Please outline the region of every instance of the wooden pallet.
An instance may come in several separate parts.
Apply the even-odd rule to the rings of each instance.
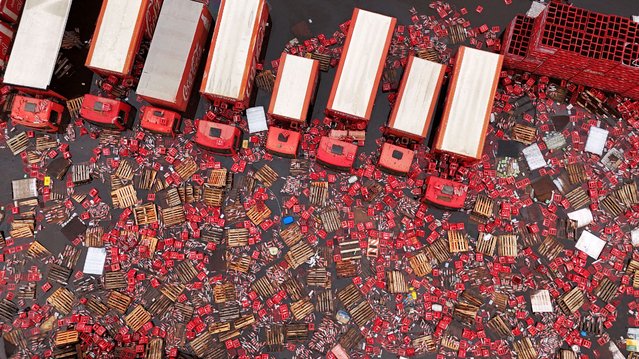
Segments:
[[[327,200],[329,195],[329,182],[311,182],[310,187],[310,191],[309,200],[312,205],[321,207],[325,206]]]
[[[175,207],[180,205],[183,204],[180,194],[177,188],[170,188],[166,193],[165,199],[167,208],[168,207]]]
[[[262,276],[254,281],[251,287],[255,292],[263,298],[266,299],[271,297],[277,292],[273,286],[270,280],[266,276]]]
[[[624,185],[614,191],[600,202],[603,209],[610,214],[615,217],[619,216],[634,205],[639,203],[639,193],[638,195],[636,184],[633,182]]]
[[[97,298],[89,298],[84,306],[95,316],[101,317],[105,316],[109,308]]]
[[[225,322],[231,322],[240,317],[240,306],[236,303],[226,303],[219,306],[219,315],[220,321]]]
[[[291,176],[303,176],[308,174],[310,170],[310,161],[306,159],[292,159],[291,162],[289,170]]]
[[[609,303],[612,299],[616,297],[619,286],[612,282],[608,277],[604,277],[592,293],[604,302]]]
[[[265,164],[262,168],[255,172],[254,177],[258,181],[262,182],[265,187],[271,187],[277,180],[279,178],[276,172],[269,166]]]
[[[265,342],[267,351],[272,352],[278,352],[283,349],[284,337],[284,327],[281,325],[271,325],[266,328],[266,338]]]
[[[132,166],[129,162],[125,160],[121,160],[118,167],[115,172],[115,176],[124,181],[132,181],[134,175]]]
[[[63,314],[66,315],[70,313],[72,309],[75,298],[74,294],[66,288],[60,287],[45,300],[58,311]]]
[[[296,343],[307,342],[309,335],[308,325],[304,323],[295,323],[293,324],[286,324],[284,328],[285,334],[285,338],[286,342],[291,342]]]
[[[494,213],[494,201],[488,197],[481,195],[479,195],[476,200],[472,210],[470,218],[474,221],[480,223],[486,223],[493,217]]]
[[[190,260],[181,261],[176,267],[175,270],[179,280],[182,284],[186,285],[198,275],[198,271]]]
[[[111,196],[114,208],[120,208],[124,209],[135,205],[138,201],[137,197],[137,193],[132,185],[126,185],[111,192]]]
[[[290,308],[291,312],[296,320],[301,321],[309,315],[314,312],[315,308],[314,306],[308,298],[305,298],[298,301],[291,303]]]
[[[319,64],[319,67],[322,72],[326,72],[330,70],[330,66],[332,58],[330,54],[314,52],[311,53],[311,58],[315,60],[318,60]]]
[[[80,109],[81,111],[84,96],[83,96],[81,97],[80,97],[69,100],[66,101],[66,106],[68,110],[68,111],[73,119],[79,119],[80,117]]]
[[[430,257],[436,259],[439,264],[443,264],[450,259],[451,254],[449,250],[449,245],[446,240],[448,239],[440,238],[427,247],[430,253]]]
[[[364,338],[361,333],[359,329],[353,326],[349,326],[348,330],[341,336],[338,342],[345,350],[349,351],[355,348]]]
[[[435,340],[432,335],[423,335],[412,339],[411,346],[415,348],[418,353],[423,351],[432,353],[437,350],[437,344]]]
[[[497,241],[497,237],[491,234],[486,233],[482,232],[479,232],[478,237],[476,244],[476,251],[489,256],[493,256],[495,252]]]
[[[2,299],[0,302],[0,319],[7,323],[12,323],[16,315],[18,314],[19,308],[16,304],[11,301],[7,299]]]
[[[227,262],[227,269],[230,270],[236,271],[242,273],[248,273],[250,266],[252,262],[251,257],[247,256],[243,256],[236,259],[238,260]]]
[[[207,356],[213,349],[215,341],[211,334],[207,332],[203,332],[202,334],[191,341],[189,345],[193,351],[198,357],[203,358]]]
[[[447,232],[449,247],[449,252],[453,253],[468,252],[468,241],[465,234],[463,232],[456,230],[449,230]]]
[[[536,140],[537,132],[536,128],[520,124],[515,124],[511,130],[511,139],[522,143],[528,145],[532,144]]]
[[[138,189],[145,190],[150,190],[152,189],[156,179],[157,175],[157,171],[154,170],[150,168],[145,168],[142,172],[138,179],[137,184]]]
[[[10,331],[3,336],[4,340],[5,340],[14,346],[24,350],[27,346],[27,342],[23,330],[17,328]]]
[[[242,247],[248,245],[249,234],[249,230],[245,228],[237,228],[233,229],[228,229],[226,232],[226,238],[227,246],[232,248],[235,247]]]
[[[117,291],[111,291],[109,294],[106,305],[110,308],[118,312],[123,315],[125,314],[133,300],[132,298],[124,294]]]
[[[369,238],[367,242],[366,255],[366,257],[373,259],[376,259],[379,255],[380,251],[380,243],[379,239],[375,238]]]
[[[510,326],[507,319],[506,319],[501,315],[497,315],[490,319],[487,323],[487,327],[497,335],[501,337],[507,337],[512,335]]]
[[[408,261],[411,268],[417,277],[424,277],[432,272],[432,266],[430,262],[430,259],[425,251],[419,251],[414,255],[409,257]]]
[[[91,169],[89,165],[85,164],[74,164],[71,171],[72,175],[71,181],[76,185],[84,184],[91,181]]]
[[[508,303],[508,299],[509,299],[508,295],[503,293],[498,292],[494,292],[492,295],[492,301],[494,306],[499,310],[505,311],[509,307]]]
[[[530,338],[524,338],[520,340],[513,343],[514,349],[519,359],[537,359],[537,352],[532,343]]]
[[[183,184],[177,188],[178,194],[182,203],[192,203],[198,200],[200,200],[201,196],[201,189],[199,186],[195,186],[188,184]]]
[[[466,31],[466,28],[462,25],[457,24],[449,27],[447,31],[450,38],[451,43],[454,44],[458,44],[463,42],[467,40],[468,35]]]
[[[165,226],[168,227],[184,223],[186,219],[183,206],[176,206],[174,207],[165,208],[161,210],[162,220]]]
[[[69,345],[73,345],[79,343],[79,332],[75,330],[66,330],[64,331],[60,331],[55,334],[54,345],[57,347],[61,347]]]
[[[580,325],[578,329],[587,333],[591,333],[597,335],[603,334],[603,330],[604,328],[603,323],[605,319],[599,315],[598,317],[581,317]]]
[[[161,338],[153,338],[150,339],[146,349],[145,359],[164,359],[164,340]]]
[[[104,278],[103,276],[104,284],[104,289],[109,290],[122,289],[127,287],[128,285],[123,273],[120,271],[113,271],[104,273]]]
[[[317,268],[311,268],[308,272],[306,279],[308,287],[312,287],[331,288],[331,283],[330,274],[326,268],[321,267]]]
[[[460,345],[459,340],[458,340],[454,337],[450,335],[446,335],[441,338],[440,343],[442,347],[450,349],[454,351],[458,351]]]
[[[584,165],[581,163],[576,163],[574,164],[570,164],[566,165],[566,170],[568,174],[570,183],[573,185],[579,185],[587,181],[588,177],[586,173]]]
[[[500,235],[498,239],[499,246],[498,248],[499,256],[512,257],[517,257],[518,253],[517,240],[517,235]]]
[[[565,197],[574,209],[578,209],[585,206],[590,203],[590,198],[588,194],[583,187],[578,187],[566,194]]]
[[[544,240],[540,245],[538,249],[539,255],[545,257],[550,263],[565,249],[562,243],[558,241],[555,237],[551,236],[547,236]]]
[[[227,181],[229,177],[227,169],[223,168],[219,169],[212,169],[208,178],[207,184],[213,187],[220,188],[227,188]]]
[[[341,261],[336,261],[336,274],[338,278],[346,278],[355,277],[357,274],[357,262],[345,260],[347,261],[339,260]]]
[[[235,288],[235,285],[232,283],[226,282],[228,283],[218,284],[213,287],[214,298],[214,302],[217,304],[233,301],[237,299]]]
[[[342,261],[359,261],[362,257],[362,252],[358,240],[344,240],[339,242],[340,256]]]
[[[208,332],[213,335],[230,331],[231,329],[231,323],[223,323],[218,322],[211,324],[208,329]]]
[[[48,281],[56,282],[64,286],[68,285],[68,281],[73,271],[69,268],[60,265],[55,263],[51,263],[47,277]]]
[[[272,92],[274,87],[276,77],[272,70],[263,70],[258,73],[255,77],[255,83],[258,88],[268,92]]]
[[[255,323],[255,318],[253,314],[249,314],[241,317],[234,321],[234,326],[236,330],[239,330],[249,326]]]
[[[557,303],[560,308],[566,315],[570,315],[578,310],[584,304],[585,300],[584,294],[577,286],[571,290],[565,293],[558,298]]]
[[[353,320],[359,327],[363,326],[375,317],[375,314],[370,305],[364,298],[359,290],[352,284],[350,284],[338,292],[337,295],[341,302],[345,305]]]
[[[475,324],[476,317],[480,307],[469,303],[457,303],[454,307],[453,313],[453,317],[458,320],[462,323],[469,325]]]
[[[559,352],[559,359],[578,359],[577,354],[576,356],[575,352],[570,349],[560,349]],[[634,356],[631,358],[631,356],[629,356],[628,359],[633,359],[637,358]]]
[[[88,227],[85,232],[85,245],[88,247],[103,247],[103,242],[102,238],[104,233],[104,227]]]
[[[280,236],[284,243],[289,247],[293,245],[302,240],[304,236],[298,224],[296,223],[292,223],[280,231]]]
[[[319,214],[324,230],[329,233],[335,232],[341,228],[341,222],[338,211],[334,206],[330,206],[323,209]]]
[[[422,59],[428,60],[434,62],[439,62],[440,58],[439,53],[435,49],[431,47],[432,48],[419,48],[416,52],[416,56]]]
[[[217,244],[221,244],[224,238],[224,233],[225,233],[223,228],[216,225],[208,225],[202,229],[201,234],[201,240],[205,242],[212,242]]]
[[[335,309],[334,302],[334,298],[330,290],[326,290],[318,293],[317,296],[317,301],[316,308],[318,312],[323,313],[333,313]]]
[[[139,226],[152,224],[157,222],[158,220],[157,212],[156,207],[154,203],[148,203],[143,205],[134,207],[133,212],[136,224]]]
[[[399,271],[386,271],[387,286],[388,292],[393,294],[404,293],[408,293],[408,286],[406,282],[406,279],[403,273]]]
[[[141,305],[137,305],[124,319],[126,324],[135,332],[141,329],[143,325],[150,321],[152,319],[152,315],[147,311]]]
[[[174,167],[175,171],[182,180],[185,181],[191,178],[198,170],[198,166],[193,159],[189,157],[178,164]]]
[[[256,225],[260,225],[262,222],[270,217],[272,213],[269,207],[266,204],[260,203],[251,207],[246,213],[247,217]]]
[[[148,311],[153,315],[157,316],[161,316],[165,314],[169,310],[173,303],[169,298],[163,295],[159,295],[148,307]]]
[[[40,136],[36,137],[36,151],[43,152],[44,152],[57,147],[58,146],[58,142],[55,138],[48,136]]]
[[[17,155],[26,150],[28,145],[28,137],[25,132],[21,132],[16,135],[6,140],[6,143],[13,155]]]
[[[306,262],[312,257],[314,253],[312,248],[304,241],[300,241],[291,247],[284,257],[292,269],[295,269]]]
[[[292,301],[296,301],[302,299],[305,293],[304,288],[301,283],[299,279],[295,277],[291,277],[285,281],[282,285],[287,294]]]
[[[203,191],[202,195],[204,204],[208,206],[217,207],[221,207],[224,203],[224,189],[207,185],[203,185]]]

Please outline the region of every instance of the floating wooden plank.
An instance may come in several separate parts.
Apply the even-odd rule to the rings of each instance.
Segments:
[[[290,308],[291,312],[296,320],[302,320],[312,313],[315,309],[314,305],[310,301],[308,298],[304,298],[304,299],[291,303]]]
[[[182,261],[176,266],[175,271],[177,274],[178,278],[182,284],[187,284],[197,276],[198,272],[193,263],[189,260]]]
[[[132,166],[131,165],[127,160],[121,160],[114,174],[119,178],[122,180],[126,181],[130,181],[132,180],[134,175]]]
[[[604,302],[609,303],[616,295],[619,287],[614,283],[607,277],[604,277],[592,293]]]
[[[486,223],[493,217],[494,213],[494,201],[488,197],[481,195],[479,195],[476,200],[471,213],[471,219],[476,222],[481,223]]]
[[[127,208],[135,205],[138,201],[137,197],[137,193],[132,185],[127,185],[122,187],[111,192],[112,201],[115,208]]]
[[[432,272],[432,267],[430,262],[430,258],[428,256],[425,251],[420,251],[412,256],[408,257],[409,264],[416,276],[420,277],[424,277]]]
[[[499,255],[509,257],[516,257],[518,254],[517,239],[517,235],[500,235],[498,239],[499,245]]]
[[[251,287],[258,295],[265,299],[269,298],[274,295],[276,291],[269,279],[265,276],[262,276],[254,281]]]
[[[447,232],[449,247],[449,252],[453,253],[468,252],[468,241],[464,233],[460,231],[456,230],[448,230]]]
[[[104,275],[104,289],[109,290],[122,289],[127,287],[127,282],[124,275],[121,271],[114,271],[110,272],[106,272]]]
[[[309,200],[312,205],[317,206],[323,207],[325,205],[329,195],[329,182],[311,182],[310,187],[310,191]]]
[[[254,178],[263,183],[265,187],[271,187],[277,180],[279,178],[276,172],[269,166],[265,164],[262,168],[255,172]]]
[[[141,329],[143,325],[150,321],[152,319],[152,315],[147,311],[140,305],[137,305],[124,319],[126,324],[135,332]]]
[[[523,359],[537,359],[537,352],[533,346],[532,342],[531,342],[530,338],[524,338],[520,340],[513,343],[514,348],[518,358]]]
[[[127,295],[124,294],[117,291],[111,291],[109,294],[106,305],[110,308],[113,309],[121,314],[125,314],[130,304],[132,303],[133,299]]]
[[[511,130],[511,138],[514,140],[522,143],[528,145],[532,144],[535,140],[537,133],[536,128],[520,124],[515,124]]]
[[[54,345],[57,347],[61,347],[65,346],[72,345],[79,343],[79,332],[75,330],[63,330],[65,331],[60,331],[55,334]]]
[[[75,298],[72,292],[65,288],[59,288],[47,298],[47,303],[53,306],[56,310],[65,315],[69,314],[71,312]]]
[[[564,195],[574,209],[578,209],[585,206],[590,202],[590,198],[588,194],[583,187],[578,187]]]
[[[258,203],[251,207],[246,213],[247,217],[256,225],[260,225],[262,222],[270,217],[272,213],[269,207],[262,203]]]
[[[290,247],[300,241],[304,236],[298,224],[296,223],[292,223],[280,231],[280,236],[286,245]]]
[[[154,203],[148,203],[141,206],[136,206],[133,208],[133,212],[136,223],[136,225],[140,226],[155,223],[158,221],[157,211]]]
[[[184,223],[186,219],[183,206],[175,206],[167,208],[161,210],[162,220],[165,226],[168,227]]]
[[[329,233],[335,232],[341,228],[341,223],[338,211],[333,205],[322,210],[319,215],[323,226],[325,231]]]
[[[557,303],[560,308],[566,315],[570,315],[578,310],[583,305],[585,301],[584,294],[579,288],[580,287],[576,287],[571,290],[565,293],[558,298]]]
[[[304,241],[301,241],[290,247],[289,251],[285,254],[285,259],[289,264],[292,269],[295,269],[306,262],[312,257],[314,253],[311,247]]]
[[[196,173],[198,169],[198,165],[196,163],[193,159],[189,157],[178,164],[174,167],[175,171],[182,180],[185,181],[189,179]]]
[[[393,294],[402,293],[408,293],[408,286],[406,282],[406,279],[403,273],[399,271],[387,271],[386,274],[388,292]]]
[[[7,145],[13,154],[13,155],[17,155],[26,150],[28,145],[28,137],[25,132],[21,132],[16,135],[6,140]]]

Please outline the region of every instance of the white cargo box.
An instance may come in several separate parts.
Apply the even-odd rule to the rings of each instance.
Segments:
[[[314,94],[319,71],[319,61],[284,53],[280,59],[277,78],[275,84],[268,112],[270,116],[274,118],[299,122],[305,122]]]

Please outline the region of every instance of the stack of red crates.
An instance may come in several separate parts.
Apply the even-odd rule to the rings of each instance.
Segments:
[[[551,3],[538,17],[532,18],[518,14],[505,31],[502,52],[505,66],[547,76],[567,80],[579,84],[621,94],[639,100],[639,25],[627,18],[602,14],[560,3]]]

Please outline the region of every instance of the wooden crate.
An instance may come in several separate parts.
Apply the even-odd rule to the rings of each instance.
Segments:
[[[169,298],[164,295],[160,295],[156,297],[156,298],[148,307],[148,311],[153,315],[157,316],[161,316],[165,314],[169,310],[173,303]]]
[[[184,184],[176,188],[179,196],[182,203],[192,203],[201,199],[201,188],[198,186],[194,186],[190,184]]]
[[[338,342],[345,350],[349,351],[355,348],[364,338],[361,333],[359,329],[353,326],[349,326],[348,330],[341,336]]]
[[[85,232],[85,245],[88,247],[103,247],[103,242],[102,237],[104,233],[104,227],[88,227]]]
[[[128,309],[129,305],[131,304],[133,299],[130,297],[117,291],[111,291],[108,297],[106,305],[110,308],[113,309],[121,314],[125,314]]]
[[[536,128],[520,124],[516,124],[512,127],[511,134],[511,138],[516,141],[529,145],[535,142],[535,137],[536,139],[537,133]]]
[[[141,305],[137,305],[128,315],[126,315],[124,319],[126,324],[135,332],[141,329],[143,325],[150,321],[152,319],[152,315],[147,311]]]
[[[146,225],[154,223],[158,221],[157,211],[154,203],[148,203],[141,206],[137,206],[133,208],[133,212],[136,224],[139,226]]]
[[[432,266],[430,262],[430,259],[425,251],[419,251],[414,255],[408,258],[409,264],[416,276],[420,277],[424,277],[432,272]]]
[[[269,166],[265,164],[262,168],[255,172],[254,177],[257,180],[263,183],[267,187],[271,187],[277,180],[279,178],[276,172]]]
[[[58,140],[47,135],[45,136],[37,136],[36,139],[36,151],[43,152],[56,148],[58,145]]]
[[[163,224],[167,227],[184,223],[186,219],[184,212],[184,208],[181,206],[177,206],[173,207],[166,208],[161,210]]]
[[[537,353],[530,339],[531,338],[524,338],[520,340],[513,343],[514,348],[518,358],[523,359],[537,359]]]
[[[315,309],[314,305],[310,301],[308,298],[304,298],[304,299],[291,303],[290,308],[291,312],[296,320],[302,320],[312,313]]]
[[[450,335],[446,335],[441,338],[440,344],[444,347],[450,349],[454,351],[458,351],[460,345],[459,340]]]
[[[301,241],[290,247],[284,258],[289,264],[292,269],[295,269],[307,261],[312,257],[314,253],[311,247],[304,241]]]
[[[182,180],[185,181],[191,178],[198,170],[198,166],[194,160],[194,159],[189,157],[182,161],[178,164],[174,166],[175,171]]]
[[[74,164],[71,171],[72,175],[71,180],[75,185],[83,184],[91,181],[91,170],[89,165],[85,164]]]
[[[565,293],[558,298],[557,303],[560,308],[566,315],[570,315],[578,310],[584,304],[585,300],[584,294],[577,286],[571,290]]]
[[[228,229],[226,232],[226,241],[228,246],[232,248],[235,247],[242,247],[248,245],[249,234],[249,230],[245,228],[237,228],[233,229]]]
[[[296,223],[292,223],[282,230],[280,232],[280,236],[284,243],[289,247],[295,244],[301,240],[304,236],[298,224]]]
[[[576,354],[570,349],[560,349],[559,352],[559,359],[578,359]],[[628,359],[635,359],[639,356],[629,356]]]
[[[408,286],[406,282],[406,279],[403,273],[399,271],[386,271],[387,286],[388,292],[393,294],[404,293],[408,293]]]
[[[207,184],[213,187],[222,188],[223,188],[227,187],[228,173],[227,169],[223,168],[219,169],[212,169],[208,178]]]
[[[225,322],[231,322],[240,317],[240,306],[236,303],[225,303],[219,306],[219,315],[220,321]]]
[[[499,310],[505,311],[508,307],[508,299],[509,299],[508,295],[503,293],[497,292],[493,292],[492,295],[492,301],[494,306]]]
[[[65,267],[55,263],[52,263],[49,267],[49,271],[47,275],[47,280],[50,282],[56,282],[64,286],[68,285],[68,280],[72,273],[72,269]]]
[[[70,313],[72,309],[75,299],[74,293],[63,287],[59,288],[48,297],[46,301],[58,311],[63,314],[66,315]]]
[[[507,257],[516,257],[518,254],[517,239],[517,235],[500,235],[498,240],[499,244],[499,255]]]
[[[321,207],[325,206],[327,200],[329,195],[329,182],[311,182],[310,187],[310,191],[309,200],[312,205]]]
[[[448,230],[447,232],[449,247],[449,252],[453,253],[468,252],[468,241],[465,235],[462,231],[454,230]]]

